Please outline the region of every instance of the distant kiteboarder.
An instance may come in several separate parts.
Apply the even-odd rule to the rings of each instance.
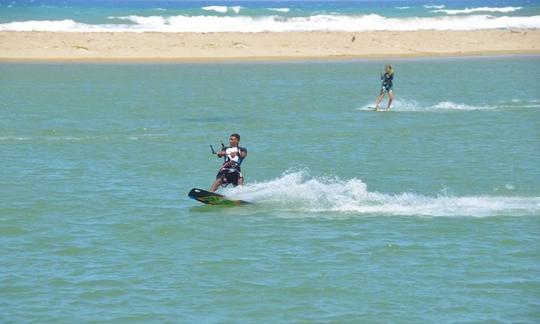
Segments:
[[[383,100],[385,93],[388,94],[389,99],[386,111],[389,111],[394,98],[393,89],[393,85],[394,71],[392,65],[387,65],[385,68],[385,72],[381,74],[381,79],[382,81],[380,93],[376,100],[375,107],[374,106],[375,111],[378,111],[380,102]]]

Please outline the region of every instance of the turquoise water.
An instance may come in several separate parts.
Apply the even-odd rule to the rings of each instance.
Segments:
[[[51,322],[70,323],[83,321],[152,322],[442,322],[497,321],[535,323],[540,320],[540,98],[540,61],[538,57],[485,58],[289,63],[171,64],[0,64],[0,245],[1,322]],[[247,186],[221,189],[222,193],[255,203],[243,208],[204,207],[186,196],[191,187],[209,188],[221,161],[210,154],[210,144],[217,148],[233,132],[240,133],[249,153],[243,165]],[[369,111],[380,86],[379,73],[387,62],[394,64],[396,101],[391,113]]]

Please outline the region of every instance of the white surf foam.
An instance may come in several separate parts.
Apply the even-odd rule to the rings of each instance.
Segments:
[[[240,6],[234,6],[229,8],[231,9],[231,10],[237,14],[239,14],[241,9],[243,8]]]
[[[342,180],[338,178],[312,177],[305,171],[287,172],[276,179],[265,182],[249,184],[245,186],[226,190],[225,194],[258,203],[263,207],[267,206],[275,210],[317,213],[324,213],[328,212],[345,214],[376,215],[440,216],[476,217],[497,216],[519,216],[540,215],[540,197],[511,197],[471,196],[467,197],[435,196],[431,197],[413,193],[387,194],[368,191],[367,185],[358,179]]]
[[[491,106],[481,106],[471,105],[460,103],[456,103],[449,101],[444,101],[430,107],[427,109],[434,110],[492,110],[496,108],[497,107]]]
[[[468,14],[481,12],[496,13],[508,13],[517,11],[522,9],[522,7],[480,7],[478,8],[470,8],[454,10],[446,9],[441,9],[433,10],[430,12],[439,13],[445,13],[449,15]]]
[[[242,7],[240,6],[206,6],[201,8],[201,9],[207,11],[214,11],[220,13],[226,13],[229,11],[231,11],[237,14],[241,11]]]
[[[213,11],[221,13],[226,13],[228,11],[228,7],[226,6],[206,6],[201,8],[201,9],[207,11]]]
[[[91,31],[92,27],[89,25],[76,23],[75,21],[71,20],[33,20],[27,21],[15,22],[0,24],[0,31],[85,31],[83,30]]]
[[[498,103],[498,107],[499,106],[503,108],[540,108],[540,104],[538,103],[539,101],[535,99],[529,100],[515,99],[513,99],[508,102],[506,101],[502,101]]]
[[[472,105],[461,103],[456,103],[449,101],[445,101],[430,105],[425,105],[413,100],[398,99],[393,101],[391,108],[392,111],[399,112],[436,112],[459,111],[467,111],[488,110],[492,110],[498,108],[494,106],[484,105]],[[363,111],[371,110],[375,103],[370,103],[356,109],[358,110]],[[383,111],[386,107],[386,98],[380,105],[380,106]]]
[[[142,16],[134,15],[114,17],[108,17],[111,19],[125,21],[125,24],[87,24],[69,20],[41,20],[23,21],[0,24],[0,31],[55,31],[78,32],[276,32],[299,31],[373,31],[382,30],[403,31],[426,30],[467,30],[513,28],[540,28],[540,16],[516,17],[494,17],[486,15],[427,17],[388,18],[374,14],[358,16],[320,15],[305,17],[266,16],[260,17],[238,16],[186,16],[182,15],[172,16]]]

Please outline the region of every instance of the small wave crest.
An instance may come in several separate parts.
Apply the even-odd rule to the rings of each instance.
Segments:
[[[289,8],[268,8],[269,11],[280,12],[286,13],[291,11],[290,10]]]
[[[445,8],[445,5],[424,5],[424,8],[431,9],[440,9]]]
[[[254,183],[239,187],[225,190],[227,195],[254,202],[278,211],[322,213],[330,212],[344,214],[379,215],[428,216],[436,216],[481,217],[506,215],[519,216],[538,215],[540,211],[540,197],[501,197],[481,196],[455,197],[444,195],[431,197],[413,193],[387,194],[368,191],[367,185],[357,178],[342,180],[336,177],[311,177],[307,171],[290,171],[275,179],[266,182]]]

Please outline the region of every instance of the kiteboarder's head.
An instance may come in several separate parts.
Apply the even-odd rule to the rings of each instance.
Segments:
[[[240,135],[236,133],[232,133],[229,138],[229,142],[231,147],[237,147],[240,141]]]

